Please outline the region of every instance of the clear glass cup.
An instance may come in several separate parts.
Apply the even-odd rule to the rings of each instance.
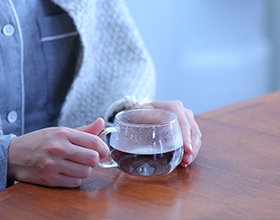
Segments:
[[[176,114],[170,111],[158,109],[133,109],[120,112],[115,116],[114,126],[102,130],[98,135],[103,138],[106,135],[110,133],[110,139],[109,143],[111,162],[99,162],[99,165],[104,168],[116,167],[125,173],[133,176],[142,177],[157,177],[165,175],[173,171],[180,163],[184,154],[182,135]]]

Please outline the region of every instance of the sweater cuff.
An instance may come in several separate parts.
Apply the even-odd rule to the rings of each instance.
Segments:
[[[9,134],[11,135],[0,135],[0,191],[4,189],[12,183],[13,183],[13,180],[7,180],[8,158],[8,150],[10,143],[11,139],[17,136],[13,134]]]
[[[124,98],[117,100],[110,105],[105,113],[104,119],[105,121],[105,126],[110,127],[108,126],[113,126],[114,118],[117,113],[124,110],[129,108],[136,104],[143,105],[149,102],[151,102],[147,99],[140,100],[136,100],[136,98],[132,96],[125,96]]]

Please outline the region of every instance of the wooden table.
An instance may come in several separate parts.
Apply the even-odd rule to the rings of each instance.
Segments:
[[[21,183],[0,192],[0,219],[280,219],[280,91],[268,95],[203,114],[196,117],[203,134],[202,147],[198,156],[192,165],[185,169],[179,167],[170,174],[164,178],[150,180],[146,179],[139,180],[120,173],[116,168],[106,169],[96,168],[90,178],[85,179],[81,187],[73,189],[51,188]]]

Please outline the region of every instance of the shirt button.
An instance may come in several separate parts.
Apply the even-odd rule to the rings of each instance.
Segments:
[[[9,37],[13,35],[15,31],[14,26],[10,24],[7,24],[3,27],[2,32],[5,36]]]
[[[7,121],[11,123],[17,122],[16,121],[18,117],[18,116],[17,112],[12,110],[13,111],[10,111],[7,115]]]

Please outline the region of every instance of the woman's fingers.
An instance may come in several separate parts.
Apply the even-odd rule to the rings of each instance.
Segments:
[[[185,109],[185,115],[190,125],[191,141],[191,145],[192,149],[190,153],[186,148],[185,151],[184,157],[181,163],[181,165],[185,167],[186,166],[192,163],[192,162],[196,157],[198,153],[201,146],[201,133],[199,127],[194,118],[193,112],[191,110],[187,109]]]
[[[82,131],[85,132],[96,135],[104,128],[104,124],[105,124],[104,120],[102,118],[98,118],[97,120],[92,123],[91,124],[76,128],[76,130]]]
[[[92,171],[92,167],[87,165],[82,165],[84,164],[77,163],[70,161],[65,160],[59,165],[60,167],[60,173],[70,177],[79,178],[85,178],[89,177]]]
[[[141,107],[146,108],[152,106],[153,108],[164,109],[172,111],[177,114],[178,119],[182,133],[183,139],[184,151],[184,155],[181,164],[184,167],[190,164],[194,160],[198,153],[201,145],[201,133],[198,125],[195,120],[194,115],[192,111],[188,109],[186,109],[181,101],[156,101],[151,103],[150,103],[143,106]]]
[[[32,183],[43,185],[54,187],[67,187],[72,188],[80,186],[82,183],[83,178],[79,178],[68,176],[64,174],[60,173],[58,173],[54,175],[44,176],[45,177],[41,178],[41,181],[36,181],[36,180]]]
[[[81,184],[81,179],[88,177],[90,175],[92,168],[98,164],[99,158],[103,158],[107,156],[109,152],[108,146],[97,136],[90,133],[64,127],[60,127],[56,128],[48,128],[29,133],[24,135],[13,138],[9,146],[8,165],[8,177],[20,181],[52,186],[66,186],[73,187]],[[89,126],[90,131],[95,132],[104,126],[101,119],[97,124]]]
[[[67,151],[64,156],[64,159],[69,160],[74,162],[92,167],[96,167],[98,164],[100,157],[100,150],[95,150],[78,146],[77,145],[69,144],[69,148],[68,146],[66,151]],[[103,153],[105,155],[107,154],[107,150]],[[108,148],[107,145],[106,148]],[[101,160],[103,158],[102,156]]]
[[[69,141],[75,145],[85,148],[93,150],[97,152],[98,152],[100,159],[102,159],[108,156],[109,152],[109,149],[107,145],[102,139],[97,136],[93,135],[83,132],[75,131],[77,132],[72,132],[70,136],[69,134],[67,137]]]

